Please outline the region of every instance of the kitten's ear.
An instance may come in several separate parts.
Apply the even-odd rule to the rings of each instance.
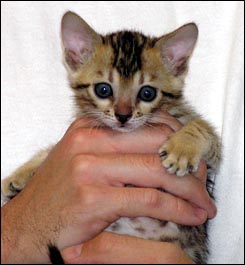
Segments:
[[[61,24],[61,35],[64,48],[65,55],[65,59],[67,63],[71,70],[76,71],[82,63],[83,63],[87,60],[94,50],[94,49],[102,40],[100,36],[87,24],[84,20],[74,13],[69,11],[69,12],[65,13],[62,19]]]
[[[197,40],[198,34],[198,29],[195,23],[191,23],[185,25],[181,27],[175,31],[164,36],[157,41],[156,45],[159,47],[161,55],[164,61],[164,63],[168,70],[175,76],[182,74],[186,70],[187,66],[187,62],[195,46]]]

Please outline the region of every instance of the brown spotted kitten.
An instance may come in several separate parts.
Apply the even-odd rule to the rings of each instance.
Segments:
[[[221,155],[219,139],[211,125],[192,110],[183,98],[184,79],[186,75],[188,59],[191,55],[197,40],[198,32],[197,26],[193,23],[185,25],[173,32],[161,37],[148,37],[138,32],[122,31],[103,36],[98,34],[83,20],[77,15],[71,12],[67,12],[62,19],[61,33],[64,51],[65,62],[71,87],[74,89],[77,108],[77,116],[86,115],[94,118],[95,126],[106,126],[121,132],[129,132],[145,125],[160,123],[159,116],[161,112],[166,111],[183,123],[184,127],[172,135],[159,151],[163,166],[171,173],[181,176],[197,170],[200,159],[206,159],[209,170],[208,183],[210,183],[212,175],[218,167]],[[145,217],[133,218],[121,218],[106,230],[153,240],[172,242],[181,247],[195,263],[205,263],[207,258],[207,224],[195,227],[181,226],[171,222],[166,222]],[[11,197],[21,190],[48,153],[50,149],[41,152],[3,181],[2,191],[6,196]]]

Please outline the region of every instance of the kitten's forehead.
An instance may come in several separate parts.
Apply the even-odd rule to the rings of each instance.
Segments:
[[[112,47],[113,51],[112,67],[116,68],[121,77],[126,78],[131,78],[136,72],[141,70],[142,66],[142,52],[145,47],[151,47],[154,45],[154,41],[152,39],[148,38],[142,34],[137,32],[125,31],[113,33],[104,37],[104,42],[108,44]]]

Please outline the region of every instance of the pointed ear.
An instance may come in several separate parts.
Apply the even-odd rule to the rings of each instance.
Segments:
[[[62,19],[61,24],[61,36],[64,48],[65,58],[66,61],[71,70],[76,71],[82,63],[83,64],[87,60],[94,50],[95,46],[102,42],[101,38],[84,20],[74,13],[69,11],[69,12],[65,13]]]
[[[175,76],[182,74],[186,70],[187,66],[188,59],[190,56],[195,46],[197,40],[198,34],[198,29],[195,23],[191,23],[181,27],[175,31],[169,34],[165,35],[157,41],[156,45],[158,46],[165,65],[169,71],[171,73]]]

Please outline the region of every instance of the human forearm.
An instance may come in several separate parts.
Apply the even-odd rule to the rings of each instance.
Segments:
[[[24,217],[27,221],[29,217],[25,209],[24,200],[22,200],[22,196],[18,196],[18,200],[14,199],[9,202],[1,208],[1,216],[2,220],[1,225],[1,264],[22,264],[45,263],[49,263],[46,246],[40,247],[43,245],[39,243],[40,239],[38,233],[41,231],[36,231],[36,234],[30,227],[29,222],[23,221]]]

